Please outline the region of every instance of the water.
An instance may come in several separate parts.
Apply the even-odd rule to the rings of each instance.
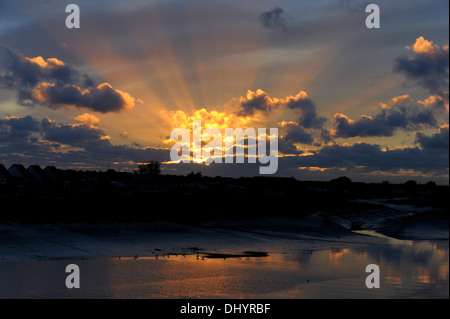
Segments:
[[[406,241],[389,238],[385,244],[371,244],[363,247],[351,248],[333,248],[322,250],[292,250],[292,253],[271,253],[266,257],[247,257],[220,259],[212,259],[195,255],[162,257],[116,258],[6,262],[0,263],[0,298],[284,298],[449,298],[449,266],[448,241]],[[65,285],[66,274],[65,267],[72,262],[80,267],[81,289],[68,289]],[[367,264],[377,264],[380,269],[380,289],[368,289],[365,284],[366,276],[365,269]]]

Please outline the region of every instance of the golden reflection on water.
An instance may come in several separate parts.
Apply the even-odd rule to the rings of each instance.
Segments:
[[[394,275],[389,275],[391,276],[386,276],[386,282],[389,284],[395,285],[396,287],[401,288],[402,284],[402,278],[400,276]]]
[[[329,254],[329,258],[331,261],[335,261],[341,258],[342,258],[342,256],[349,253],[351,249],[345,248],[343,249],[330,250]]]
[[[399,240],[392,245],[375,245],[353,248],[333,248],[322,250],[294,250],[290,253],[270,253],[265,257],[210,258],[205,254],[159,256],[132,258],[113,259],[115,264],[128,267],[134,264],[140,275],[140,284],[132,285],[127,281],[118,285],[117,296],[122,297],[133,293],[133,289],[145,287],[145,298],[350,298],[381,297],[392,298],[416,296],[420,291],[419,297],[433,296],[448,297],[448,243],[435,244],[428,242],[415,242],[405,241],[402,246]],[[365,266],[371,263],[379,264],[382,288],[369,290],[365,286]]]
[[[292,247],[291,251],[278,252],[274,247],[266,257],[208,258],[208,254],[164,254],[148,256],[135,256],[116,258],[105,258],[78,260],[59,260],[18,263],[0,263],[0,297],[22,297],[26,296],[52,298],[68,297],[75,298],[337,298],[448,298],[449,276],[448,241],[429,242],[425,241],[411,243],[396,241],[395,244],[377,244],[349,247],[335,243],[329,249],[315,250],[308,250]],[[80,266],[82,279],[82,290],[69,292],[62,284],[65,279],[63,271],[69,262]],[[380,289],[367,289],[365,282],[367,275],[365,269],[368,264],[377,264],[380,269]],[[243,252],[232,252],[237,255]]]

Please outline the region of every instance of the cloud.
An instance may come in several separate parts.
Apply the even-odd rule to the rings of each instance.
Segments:
[[[33,89],[31,95],[34,101],[38,102],[39,104],[46,105],[56,108],[63,107],[85,108],[102,113],[113,112],[118,112],[126,109],[130,109],[134,107],[136,100],[129,94],[113,88],[109,83],[103,83],[94,89],[94,87],[83,90],[79,87],[75,85],[69,85],[59,86],[55,84],[41,83]]]
[[[251,115],[257,110],[265,112],[271,111],[274,106],[278,103],[278,99],[272,99],[267,93],[260,89],[254,92],[249,89],[245,97],[241,97],[239,100],[242,110],[239,114],[242,115]]]
[[[326,121],[326,119],[318,116],[315,105],[311,99],[310,99],[305,91],[299,91],[295,96],[291,95],[284,98],[273,98],[267,93],[259,88],[256,92],[248,90],[246,97],[240,97],[239,101],[241,109],[238,113],[239,116],[244,116],[253,115],[255,112],[260,111],[265,113],[269,113],[275,110],[280,110],[285,112],[291,110],[295,112],[298,116],[297,121],[300,126],[306,129],[314,128],[318,129],[321,128]]]
[[[106,168],[108,163],[115,163],[116,167],[135,169],[138,163],[153,160],[164,162],[170,160],[168,149],[145,148],[122,145],[112,145],[105,133],[89,115],[84,114],[76,118],[80,123],[70,124],[57,123],[47,118],[40,120],[29,117],[13,117],[0,119],[0,162],[6,164],[21,162],[25,164],[56,165],[63,168],[74,168],[91,169]],[[448,124],[431,136],[426,136],[420,132],[416,134],[417,140],[421,147],[409,147],[386,149],[377,144],[357,143],[351,146],[331,143],[307,154],[297,151],[300,156],[279,157],[279,170],[277,174],[281,176],[295,176],[300,178],[315,170],[324,172],[321,178],[337,173],[378,174],[406,176],[411,173],[428,175],[441,176],[448,174]],[[209,166],[168,165],[164,166],[174,174],[193,171],[202,171],[212,176],[246,176],[257,175],[257,165],[230,165],[213,164]],[[296,123],[284,123],[294,129]]]
[[[6,141],[10,142],[14,141],[18,138],[26,138],[30,136],[34,132],[39,132],[39,122],[34,119],[30,116],[24,117],[7,117],[3,119],[0,119],[0,142],[5,142]]]
[[[181,110],[173,111],[163,111],[160,113],[163,119],[170,124],[171,129],[178,128],[185,128],[192,132],[193,121],[200,120],[202,125],[202,129],[209,128],[217,128],[222,131],[226,128],[241,128],[254,127],[256,124],[255,120],[251,117],[247,116],[242,116],[232,112],[222,112],[214,110],[209,111],[204,108],[200,109],[194,110],[189,114]]]
[[[298,120],[300,125],[304,128],[321,128],[326,121],[326,119],[322,117],[319,117],[316,111],[316,107],[312,100],[308,97],[307,92],[301,91],[295,96],[290,96],[285,99],[286,106],[290,109],[299,110],[300,112],[300,116]]]
[[[4,87],[17,90],[21,104],[26,103],[29,96],[30,88],[34,87],[43,81],[50,81],[62,85],[72,83],[82,83],[85,85],[93,82],[84,74],[82,74],[70,66],[55,58],[50,58],[45,60],[41,57],[30,58],[26,57],[19,51],[8,47],[0,43],[0,85]]]
[[[425,107],[432,108],[442,111],[449,111],[449,93],[448,91],[441,95],[432,95],[422,101],[420,100],[417,102],[419,103],[425,106]]]
[[[109,143],[109,141],[101,138],[106,135],[104,131],[98,127],[93,126],[85,123],[69,124],[58,124],[48,118],[44,118],[41,122],[40,131],[44,139],[71,146],[85,148],[87,147],[100,146],[105,143]]]
[[[335,122],[333,130],[331,132],[332,136],[346,138],[357,137],[388,137],[393,136],[396,131],[400,129],[407,130],[412,130],[424,127],[437,127],[437,120],[432,109],[424,108],[412,103],[408,96],[401,96],[392,99],[388,104],[381,104],[382,110],[374,116],[363,115],[357,120],[353,120],[341,113],[337,113],[334,118]]]
[[[449,126],[448,124],[439,128],[439,130],[437,133],[433,133],[431,136],[427,136],[421,131],[416,132],[416,142],[421,145],[425,149],[443,149],[448,151],[449,147]]]
[[[279,151],[284,154],[300,154],[304,151],[298,149],[294,144],[302,144],[311,145],[314,141],[314,137],[303,128],[302,126],[295,122],[282,122],[281,125],[283,129],[286,133],[281,137],[279,137]]]
[[[261,13],[258,19],[258,20],[262,25],[264,27],[268,29],[284,32],[288,31],[288,26],[286,18],[284,17],[284,13],[283,9],[279,7],[275,7],[274,9]]]
[[[45,59],[40,56],[32,58],[26,57],[20,52],[10,48],[0,43],[0,87],[17,91],[17,100],[20,105],[27,106],[42,105],[54,108],[65,107],[84,108],[103,113],[110,112],[117,112],[135,107],[137,100],[128,93],[115,89],[109,84],[105,82],[95,87],[93,81],[87,75],[82,73],[58,59],[54,58]]]
[[[286,156],[278,158],[279,166],[275,176],[294,177],[301,179],[327,180],[344,175],[355,177],[360,180],[363,175],[365,181],[372,179],[400,181],[415,178],[427,181],[431,178],[438,180],[443,183],[448,183],[448,163],[449,157],[448,150],[436,149],[427,150],[417,147],[409,147],[386,149],[377,144],[359,143],[352,145],[341,145],[332,143],[318,150],[305,153],[298,152],[298,156]],[[201,171],[203,175],[214,176],[257,176],[258,164],[218,164],[214,163],[208,166],[191,164],[173,165],[167,165],[174,173],[186,174],[192,171]]]
[[[413,56],[401,56],[396,59],[394,65],[394,72],[400,73],[405,75],[407,80],[428,90],[433,94],[437,94],[442,95],[444,91],[448,91],[449,48],[448,45],[443,46],[433,45],[433,42],[427,40],[423,37],[419,37],[413,45],[405,48],[413,52]]]
[[[380,103],[381,108],[384,109],[390,109],[394,106],[404,105],[406,103],[413,101],[408,93],[404,95],[394,97],[387,103]]]
[[[87,113],[75,117],[75,121],[76,120],[89,126],[94,126],[100,122],[100,119],[94,115]]]
[[[146,147],[133,147],[125,145],[113,145],[103,129],[97,126],[98,122],[93,115],[85,114],[76,118],[79,123],[71,124],[65,124],[57,123],[48,118],[38,120],[30,116],[5,118],[0,119],[0,163],[11,164],[17,162],[32,164],[37,163],[42,166],[52,164],[69,168],[96,168],[105,167],[109,163],[115,163],[122,168],[127,165],[131,169],[135,169],[136,163],[154,160],[162,162],[170,160],[169,150]]]
[[[284,98],[271,97],[268,93],[258,88],[256,91],[248,90],[246,96],[242,96],[237,99],[238,103],[224,112],[213,111],[208,111],[205,109],[193,110],[191,115],[180,110],[169,112],[163,112],[163,116],[172,128],[184,127],[191,131],[193,120],[201,120],[202,128],[214,127],[222,130],[225,128],[240,128],[279,127],[283,133],[283,137],[279,137],[280,150],[285,154],[297,154],[301,153],[295,144],[302,144],[311,145],[320,141],[330,141],[329,133],[323,129],[323,125],[327,120],[317,114],[316,107],[312,100],[308,96],[306,92],[300,91],[295,95],[291,95]],[[286,121],[283,119],[291,119],[294,117],[295,121]],[[174,141],[166,140],[166,143],[172,143]],[[284,118],[279,121],[279,117]]]
[[[411,170],[423,173],[439,173],[448,174],[448,164],[449,156],[448,151],[436,150],[424,150],[417,147],[410,147],[390,149],[384,150],[380,145],[363,143],[357,143],[351,146],[347,145],[330,144],[325,146],[312,155],[308,155],[288,158],[291,162],[288,166],[305,167],[316,167],[325,169],[338,168],[366,170],[366,172],[400,172],[406,170]]]

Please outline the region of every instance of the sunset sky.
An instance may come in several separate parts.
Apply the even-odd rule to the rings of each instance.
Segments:
[[[7,167],[14,163],[48,165],[66,168],[104,170],[109,166],[118,170],[133,170],[140,163],[152,160],[163,162],[163,173],[183,173],[199,170],[205,174],[239,177],[257,175],[259,164],[169,164],[170,134],[175,127],[189,127],[193,120],[201,120],[204,127],[231,128],[279,128],[279,167],[276,176],[293,176],[302,180],[327,180],[345,175],[356,181],[383,181],[402,182],[412,179],[448,184],[449,136],[449,2],[445,0],[381,1],[325,0],[321,1],[305,0],[245,0],[57,1],[0,0],[0,162]],[[365,6],[370,3],[378,4],[381,14],[381,29],[367,29]],[[66,5],[77,3],[81,11],[81,28],[66,29]]]

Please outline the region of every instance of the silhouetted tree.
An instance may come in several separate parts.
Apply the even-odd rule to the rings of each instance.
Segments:
[[[334,179],[330,180],[330,182],[332,185],[341,186],[350,186],[352,183],[351,179],[345,176],[341,176],[341,177]]]
[[[433,181],[430,181],[428,182],[424,185],[428,188],[432,188],[432,189],[436,188],[437,184]]]
[[[403,184],[407,192],[409,192],[411,196],[416,191],[418,183],[414,180],[409,180]]]
[[[138,165],[138,168],[137,173],[141,175],[150,175],[154,176],[155,175],[160,175],[161,171],[160,166],[161,165],[159,162],[155,161],[152,161]]]
[[[194,173],[192,170],[187,176],[187,179],[190,180],[199,180],[203,177],[202,176],[201,172]]]
[[[413,188],[417,186],[417,182],[414,180],[407,180],[409,181],[405,182],[404,186],[405,184],[405,186]]]

